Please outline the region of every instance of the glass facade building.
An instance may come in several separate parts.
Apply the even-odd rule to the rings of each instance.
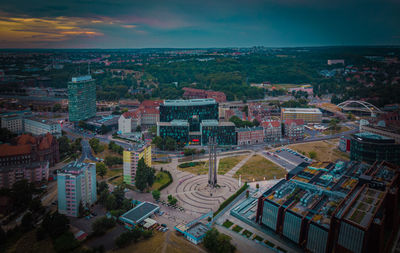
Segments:
[[[360,161],[366,162],[371,164],[376,161],[385,161],[400,165],[400,144],[396,144],[394,139],[371,133],[367,132],[363,132],[353,135],[350,142],[350,156],[351,160]]]
[[[72,122],[76,122],[88,119],[96,115],[96,85],[94,81],[90,75],[85,75],[87,76],[73,77],[71,82],[68,83],[68,96],[69,120]]]
[[[160,122],[170,122],[174,120],[187,120],[190,126],[189,131],[200,131],[200,124],[202,120],[209,120],[211,119],[218,120],[219,115],[218,110],[218,103],[213,99],[192,99],[190,100],[165,100],[160,106]]]
[[[230,122],[219,122],[216,120],[203,120],[201,123],[200,127],[201,137],[201,144],[203,145],[207,145],[209,140],[209,137],[217,137],[217,144],[220,145],[236,145],[237,141],[234,123]]]
[[[157,125],[157,136],[159,136],[163,138],[168,137],[170,137],[177,141],[177,143],[182,143],[186,144],[189,140],[189,125],[188,121],[184,120],[174,120],[170,122],[158,122]]]

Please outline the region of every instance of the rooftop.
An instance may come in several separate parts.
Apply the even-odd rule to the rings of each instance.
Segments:
[[[155,204],[148,202],[142,202],[137,206],[122,215],[121,218],[129,222],[135,223],[139,223],[149,216],[151,214],[159,210],[159,206]]]
[[[388,140],[392,139],[381,135],[380,135],[368,132],[363,132],[355,134],[356,137],[371,139],[378,140]]]
[[[93,80],[91,76],[92,75],[83,75],[85,76],[72,77],[71,82],[72,83],[76,83],[85,82]]]
[[[317,108],[281,108],[282,112],[289,113],[302,113],[306,114],[313,113],[322,114],[322,112]]]
[[[169,122],[157,122],[158,125],[163,126],[184,126],[188,127],[189,125],[189,124],[187,120],[176,120],[176,119]]]
[[[76,161],[74,161],[61,168],[58,172],[58,173],[71,174],[80,174],[84,170],[89,167],[91,166],[95,166],[95,164],[93,163],[79,163]]]
[[[166,106],[196,106],[205,105],[216,104],[216,103],[215,99],[191,99],[189,100],[164,100],[163,105]]]

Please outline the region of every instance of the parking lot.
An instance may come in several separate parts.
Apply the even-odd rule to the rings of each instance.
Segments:
[[[280,149],[279,149],[274,152],[264,151],[263,154],[270,160],[284,168],[289,171],[295,168],[300,164],[304,162],[310,163],[312,160],[305,156],[297,152],[290,149],[284,148]]]

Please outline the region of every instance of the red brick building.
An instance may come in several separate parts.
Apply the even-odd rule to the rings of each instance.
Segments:
[[[41,162],[39,163],[49,162],[49,166],[54,166],[54,164],[59,162],[59,146],[57,140],[48,132],[45,136],[37,136],[35,137],[29,134],[25,134],[18,136],[13,144],[4,144],[0,145],[0,168],[2,167],[18,165],[24,164],[28,165],[35,162]]]
[[[237,145],[246,145],[262,143],[264,142],[264,131],[262,127],[254,127],[250,128],[240,128],[236,129],[237,135]]]
[[[183,95],[184,98],[191,99],[211,98],[215,99],[218,103],[222,102],[226,102],[226,95],[222,92],[207,90],[198,89],[185,87],[185,88],[182,89],[185,91]]]

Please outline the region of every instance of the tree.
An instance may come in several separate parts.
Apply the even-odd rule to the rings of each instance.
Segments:
[[[54,111],[52,112],[59,112],[57,111],[61,110],[61,105],[57,103],[57,104],[54,105],[52,110]]]
[[[80,217],[84,216],[85,210],[84,206],[83,205],[82,201],[79,202],[78,212],[79,212],[78,216]]]
[[[92,230],[94,235],[100,235],[105,234],[106,231],[111,228],[115,226],[116,223],[114,219],[112,218],[103,217],[96,219],[92,224]]]
[[[77,241],[72,233],[68,231],[63,234],[54,241],[54,248],[57,253],[64,253],[71,252],[76,248],[79,246],[79,242]]]
[[[159,136],[157,136],[153,138],[152,143],[152,144],[156,145],[157,148],[162,149],[163,139]]]
[[[174,197],[172,195],[168,195],[168,203],[172,205],[176,205],[176,204],[178,200]]]
[[[339,120],[335,118],[332,118],[329,124],[329,128],[333,130],[338,130],[339,126],[338,127]]]
[[[171,151],[176,150],[176,141],[172,138],[168,136],[168,137],[165,138],[165,147],[166,149]]]
[[[17,208],[24,209],[28,206],[32,199],[33,190],[33,186],[32,185],[28,183],[26,179],[15,182],[11,190],[11,196],[14,202],[14,204]]]
[[[47,234],[51,236],[53,239],[58,237],[67,231],[69,227],[69,219],[64,215],[57,212],[53,213],[54,214],[47,213],[44,218],[42,224],[43,229],[47,232]]]
[[[107,197],[106,202],[106,206],[107,210],[112,210],[117,208],[117,205],[116,198],[113,194],[109,194]]]
[[[160,191],[158,190],[154,190],[152,191],[152,195],[154,199],[154,200],[158,201],[160,198]]]
[[[314,151],[310,151],[308,154],[311,159],[315,159],[317,157],[317,153]]]
[[[146,165],[143,158],[141,158],[138,163],[138,165],[135,178],[135,184],[137,188],[141,191],[142,191],[148,187],[151,187],[154,181],[155,176],[155,172],[154,169]]]
[[[203,243],[205,247],[206,248],[212,253],[231,253],[235,252],[236,248],[231,244],[231,238],[228,236],[219,232],[217,229],[213,228],[211,230],[207,231],[206,235],[204,236]]]
[[[157,127],[155,126],[153,126],[149,128],[148,131],[152,136],[155,136],[157,133]]]
[[[98,175],[102,178],[106,175],[107,171],[107,167],[106,166],[103,162],[98,162],[100,163],[96,163],[96,171]]]
[[[141,126],[139,125],[137,126],[135,131],[137,132],[141,132]]]

